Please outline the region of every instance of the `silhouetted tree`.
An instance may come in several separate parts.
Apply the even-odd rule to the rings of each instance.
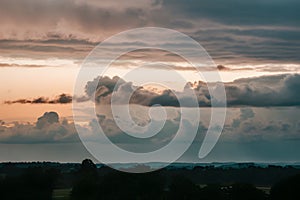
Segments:
[[[98,179],[97,168],[93,161],[89,159],[85,159],[82,163],[79,171],[77,175],[78,177],[73,187],[72,191],[71,198],[75,200],[92,200],[96,199],[97,195],[97,189]]]

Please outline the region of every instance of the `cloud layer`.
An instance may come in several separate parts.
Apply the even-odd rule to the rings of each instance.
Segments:
[[[287,107],[283,108],[274,108],[270,109],[264,108],[242,107],[244,108],[228,108],[225,124],[220,140],[212,152],[206,159],[213,161],[267,161],[292,161],[299,158],[298,154],[300,137],[299,134],[300,127],[299,114],[299,109]],[[64,154],[70,150],[70,144],[74,144],[82,151],[83,148],[78,146],[80,142],[73,123],[65,120],[60,120],[58,114],[54,112],[46,112],[33,124],[19,124],[21,123],[7,124],[4,122],[0,122],[0,147],[3,149],[17,147],[13,151],[18,153],[24,158],[32,156],[22,153],[17,145],[27,145],[27,148],[35,148],[40,144],[48,148],[63,145],[65,146],[58,151],[54,151],[57,155],[52,155],[52,159],[60,157],[59,155]],[[161,148],[170,142],[177,132],[180,121],[180,109],[172,107],[168,111],[168,118],[164,127],[157,135],[146,139],[133,138],[121,131],[109,114],[98,114],[98,121],[91,121],[85,126],[77,124],[77,128],[84,129],[87,134],[86,138],[97,143],[99,145],[110,145],[97,140],[92,135],[97,134],[94,126],[100,125],[109,139],[118,146],[129,151],[140,152],[149,152]],[[198,153],[209,124],[210,112],[210,108],[200,108],[201,119],[198,125],[198,132],[196,137],[191,146],[181,159],[184,161],[199,161]],[[188,120],[183,120],[184,126],[184,131],[180,133],[178,144],[185,143],[191,127],[198,124],[190,124]],[[133,114],[133,117],[138,124],[143,125],[148,122],[146,118]],[[45,156],[43,159],[47,159],[48,153],[42,150]],[[141,111],[141,107],[137,106],[135,111]],[[142,111],[148,112],[144,107]],[[183,108],[188,110],[193,108]]]
[[[220,0],[212,2],[208,0],[195,1],[163,0],[156,1],[146,0],[139,1],[133,0],[126,3],[112,3],[108,0],[99,2],[92,0],[87,1],[77,0],[51,1],[47,0],[43,1],[29,0],[1,0],[0,5],[0,52],[4,55],[10,56],[17,55],[40,57],[40,56],[72,58],[84,58],[91,49],[99,42],[113,34],[132,28],[154,26],[170,28],[184,32],[195,39],[203,45],[213,57],[221,63],[227,62],[236,63],[272,62],[299,63],[299,57],[297,53],[299,51],[300,33],[299,25],[300,19],[298,10],[299,2],[294,0],[272,2],[268,0],[247,2],[239,0],[230,0],[225,3]]]
[[[121,102],[122,97],[125,97],[131,94],[130,103],[148,106],[159,104],[163,106],[170,106],[179,107],[179,101],[184,102],[183,107],[189,107],[192,100],[188,92],[191,88],[197,96],[199,106],[206,107],[211,106],[211,100],[214,98],[210,96],[207,84],[201,81],[193,83],[188,83],[183,91],[179,91],[165,90],[159,93],[140,87],[135,86],[130,82],[126,82],[118,77],[111,78],[107,77],[99,78],[99,77],[91,81],[86,84],[86,93],[91,98],[95,98],[96,102],[102,104],[109,104],[111,100],[113,90],[116,97]],[[227,99],[227,106],[255,106],[259,107],[272,106],[296,106],[300,105],[300,98],[298,90],[300,87],[300,74],[294,74],[290,75],[284,74],[285,75],[267,76],[239,79],[229,83],[224,83]],[[208,83],[213,90],[217,90],[221,83]],[[93,91],[97,91],[94,95]]]
[[[44,97],[40,97],[32,99],[21,99],[10,101],[5,101],[4,104],[13,104],[17,103],[26,104],[65,104],[73,102],[71,101],[84,102],[93,99],[98,104],[110,104],[112,100],[112,95],[114,95],[114,104],[126,104],[126,99],[129,98],[129,103],[145,106],[152,106],[158,104],[162,106],[180,107],[189,107],[193,106],[193,99],[190,92],[193,91],[197,97],[198,105],[201,107],[210,107],[212,99],[218,100],[211,96],[209,92],[208,85],[213,90],[217,91],[222,83],[207,83],[200,81],[192,83],[187,83],[183,91],[167,90],[160,91],[154,88],[147,88],[136,86],[131,82],[127,82],[119,77],[116,76],[112,78],[108,77],[98,77],[87,83],[85,89],[86,95],[79,97],[73,97],[68,94],[61,94],[52,99]],[[283,106],[300,106],[300,100],[299,90],[300,86],[300,74],[282,74],[284,75],[266,76],[238,79],[232,82],[227,83],[223,83],[226,93],[227,106],[231,107],[238,106],[251,106],[260,107]]]

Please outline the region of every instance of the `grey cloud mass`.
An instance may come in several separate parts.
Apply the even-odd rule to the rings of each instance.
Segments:
[[[265,76],[250,78],[238,79],[233,82],[228,83],[224,83],[227,100],[227,106],[254,106],[258,107],[273,106],[300,106],[300,96],[298,91],[300,87],[300,74],[283,74],[285,75]],[[148,90],[142,87],[135,86],[130,82],[126,82],[118,77],[111,78],[107,77],[102,78],[98,77],[92,81],[88,82],[86,86],[86,93],[90,98],[94,98],[97,103],[104,104],[110,104],[113,90],[115,95],[120,99],[131,94],[132,93],[129,103],[150,106],[157,104],[164,106],[180,107],[177,97],[181,98],[182,102],[187,102],[180,106],[188,107],[190,106],[189,101],[191,101],[185,91],[179,91],[165,90],[160,93]],[[209,95],[208,85],[215,90],[217,90],[220,83],[205,83],[200,81],[193,83],[187,83],[185,90],[193,89],[197,97],[199,106],[206,107],[211,106],[211,100],[214,98]],[[96,91],[94,95],[93,91]]]
[[[112,95],[114,95],[114,104],[126,104],[125,100],[129,97],[129,103],[145,106],[152,106],[158,104],[162,106],[180,107],[191,107],[193,100],[188,90],[193,90],[197,98],[199,107],[210,107],[212,99],[216,100],[217,106],[223,106],[223,104],[218,104],[218,99],[210,95],[208,87],[214,90],[218,90],[221,84],[223,84],[226,92],[226,102],[228,107],[247,106],[263,107],[282,106],[300,106],[300,100],[299,90],[300,86],[300,74],[281,74],[283,75],[263,76],[259,77],[238,79],[232,82],[224,83],[207,83],[200,81],[192,83],[187,83],[183,91],[168,90],[158,91],[157,89],[146,88],[134,85],[132,82],[127,82],[116,75],[114,78],[106,77],[98,77],[93,80],[88,82],[85,87],[85,95],[78,97],[73,97],[67,94],[61,94],[52,99],[44,97],[40,97],[32,99],[22,99],[5,101],[4,104],[13,104],[17,103],[24,104],[65,104],[73,102],[71,101],[82,102],[93,100],[99,104],[110,104],[112,100]]]
[[[263,108],[243,107],[245,108],[227,108],[228,116],[220,139],[218,143],[211,153],[206,159],[212,159],[212,161],[236,160],[240,161],[245,159],[270,161],[271,160],[288,160],[292,161],[298,158],[299,140],[300,142],[299,132],[300,128],[299,113],[299,109],[290,107],[269,109]],[[7,145],[25,145],[31,144],[34,149],[39,143],[45,146],[50,145],[56,146],[62,144],[69,148],[70,144],[78,145],[80,141],[77,135],[73,122],[69,122],[65,120],[60,120],[58,114],[54,112],[47,112],[42,116],[33,124],[23,124],[17,123],[13,124],[0,123],[0,147],[3,148]],[[92,121],[86,126],[77,127],[85,130],[89,135],[95,131],[94,128],[98,122],[108,137],[113,143],[122,148],[130,151],[141,152],[148,152],[162,147],[169,143],[173,138],[177,132],[180,121],[180,115],[176,114],[181,111],[177,108],[172,108],[173,114],[169,116],[162,130],[156,135],[147,139],[140,139],[131,137],[120,130],[112,119],[108,116],[101,114],[98,115],[98,121]],[[204,118],[209,118],[209,108],[201,108],[202,117],[199,123],[197,135],[191,146],[183,156],[181,161],[186,161],[191,158],[194,161],[200,161],[197,156],[208,126]],[[185,130],[179,138],[178,143],[186,142],[186,137],[189,133],[190,128],[195,125],[184,121]],[[139,118],[137,122],[142,124],[143,119]],[[22,154],[17,147],[14,151]],[[263,145],[261,150],[255,147]],[[109,145],[111,144],[101,143],[98,145]],[[292,147],[288,145],[292,145],[293,153],[289,149]],[[42,151],[46,156],[44,159],[48,158],[46,153]],[[52,155],[54,158],[59,156]],[[61,154],[66,153],[63,150]],[[239,121],[238,125],[235,121]],[[281,152],[278,154],[274,152]],[[25,157],[30,155],[24,155]]]
[[[151,26],[155,26],[175,29],[183,32],[200,42],[218,63],[242,63],[267,62],[300,63],[299,57],[300,29],[299,1],[295,0],[283,1],[279,0],[273,1],[267,0],[255,1],[230,0],[225,3],[221,0],[214,1],[204,0],[197,1],[193,0],[183,1],[176,0],[146,1],[148,0],[138,1],[133,0],[126,3],[106,1],[87,1],[75,0],[53,1],[47,0],[43,1],[29,0],[1,0],[0,5],[0,52],[5,56],[21,55],[26,57],[29,53],[36,57],[47,56],[45,57],[84,58],[95,45],[113,34],[133,28]]]
[[[229,0],[225,3],[221,0],[211,1],[197,1],[193,0],[181,1],[165,0],[162,1],[164,6],[169,7],[174,10],[180,7],[182,9],[182,13],[187,16],[191,16],[199,18],[210,18],[216,21],[221,22],[226,24],[247,25],[268,25],[272,24],[283,25],[295,25],[299,24],[300,16],[297,8],[300,6],[299,1],[295,0],[289,0],[285,1],[277,0],[272,1],[270,0],[257,0],[251,1]]]
[[[47,143],[67,143],[78,142],[79,140],[75,126],[73,122],[69,122],[65,119],[60,120],[59,115],[55,112],[46,112],[43,116],[39,117],[36,122],[37,123],[31,124],[28,123],[24,124],[16,122],[12,125],[7,126],[4,122],[0,126],[0,143],[15,144],[24,144]]]

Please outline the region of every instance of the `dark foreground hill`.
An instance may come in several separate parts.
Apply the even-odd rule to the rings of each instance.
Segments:
[[[23,200],[72,199],[88,199],[92,200],[101,199],[185,199],[222,199],[226,200],[245,199],[265,200],[282,199],[300,199],[300,169],[298,165],[289,165],[279,164],[275,165],[248,163],[227,163],[197,164],[177,163],[153,172],[142,174],[133,174],[121,172],[102,165],[95,165],[92,161],[87,159],[80,164],[65,163],[65,164],[44,162],[28,163],[4,163],[0,164],[0,199],[4,200],[8,199],[13,200]],[[116,167],[120,168],[124,167],[128,168],[141,167],[136,164],[120,164]],[[146,167],[154,167],[160,165],[156,163],[151,163]]]

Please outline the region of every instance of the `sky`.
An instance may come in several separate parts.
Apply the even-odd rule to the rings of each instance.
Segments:
[[[299,55],[300,33],[300,2],[296,0],[258,0],[248,1],[238,0],[216,1],[202,0],[139,0],[117,1],[101,0],[0,0],[0,156],[0,161],[27,161],[44,160],[66,162],[78,162],[87,157],[94,158],[82,144],[74,125],[72,103],[76,102],[82,109],[76,112],[80,121],[78,127],[92,135],[96,123],[87,117],[91,111],[88,102],[93,100],[98,118],[98,122],[106,132],[109,138],[123,148],[145,152],[161,147],[171,141],[180,123],[180,110],[179,100],[184,101],[183,109],[190,110],[197,109],[190,105],[189,90],[197,95],[198,111],[202,117],[197,123],[198,133],[194,142],[179,160],[193,162],[257,161],[262,162],[300,162],[300,124],[299,117],[300,59]],[[160,49],[143,49],[125,53],[113,62],[102,78],[96,69],[104,63],[94,63],[89,69],[93,76],[80,81],[78,77],[82,66],[87,63],[85,59],[95,47],[117,34],[134,28],[157,27],[175,30],[187,35],[202,46],[210,63],[197,63],[202,66],[200,72],[209,75],[218,73],[219,78],[207,80],[198,75],[194,67],[182,56]],[[131,92],[132,115],[137,124],[147,124],[149,119],[148,113],[151,106],[158,104],[167,109],[167,117],[166,124],[156,138],[150,138],[148,147],[144,142],[128,139],[114,121],[109,107],[112,100],[114,86],[120,101]],[[209,124],[212,101],[208,84],[215,88],[216,95],[219,82],[224,84],[227,100],[225,125],[219,141],[209,155],[202,160],[196,156]],[[175,44],[170,43],[171,37],[157,39],[153,33],[153,38],[146,38],[141,35],[134,35],[106,46],[104,57],[126,49],[162,43],[161,47],[168,47],[192,53],[197,51],[181,41]],[[140,66],[144,66],[137,75],[125,76],[128,71],[133,71]],[[174,78],[171,71],[176,71],[183,79]],[[74,88],[79,81],[82,87],[79,93]],[[188,127],[184,134],[189,134]],[[160,81],[164,84],[153,84]],[[122,162],[129,161],[118,158]],[[171,90],[165,86],[172,86]]]

